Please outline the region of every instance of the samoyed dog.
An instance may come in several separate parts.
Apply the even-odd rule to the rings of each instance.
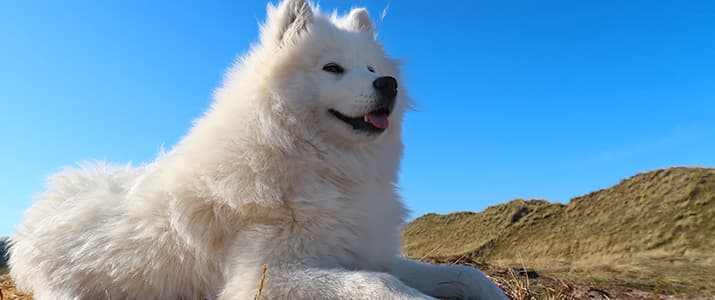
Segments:
[[[177,146],[151,164],[136,168],[111,166],[97,163],[61,172],[52,178],[48,189],[29,210],[11,240],[10,271],[19,288],[40,300],[73,299],[253,299],[260,293],[262,299],[419,299],[450,298],[473,299],[507,299],[498,287],[479,271],[468,267],[431,265],[400,258],[399,229],[406,213],[396,189],[401,152],[401,120],[409,104],[396,62],[388,58],[375,37],[371,20],[365,9],[354,9],[344,16],[322,14],[306,0],[287,0],[275,7],[268,5],[268,18],[261,31],[260,41],[226,76],[212,105]]]

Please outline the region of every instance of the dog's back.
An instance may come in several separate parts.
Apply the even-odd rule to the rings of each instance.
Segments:
[[[205,288],[190,288],[201,283],[194,282],[187,285],[178,278],[171,278],[176,274],[164,269],[169,264],[173,270],[177,263],[196,264],[193,257],[172,257],[169,251],[178,244],[167,219],[162,216],[147,219],[133,217],[128,209],[130,201],[142,201],[131,195],[151,166],[142,168],[116,167],[100,163],[83,165],[80,169],[67,169],[52,177],[48,188],[26,212],[25,218],[11,239],[9,264],[11,275],[21,290],[33,293],[38,299],[64,299],[77,297],[77,291],[83,291],[81,299],[97,299],[109,296],[146,295],[156,295],[160,298],[198,297]],[[146,278],[161,273],[165,280],[154,280],[150,283],[137,282],[131,278]],[[100,286],[100,282],[111,283],[110,286]],[[156,261],[155,257],[168,258]]]

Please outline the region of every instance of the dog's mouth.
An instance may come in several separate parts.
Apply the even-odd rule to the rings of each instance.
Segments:
[[[370,133],[381,133],[387,129],[389,125],[388,117],[391,113],[389,109],[385,108],[380,108],[363,115],[364,116],[352,117],[346,116],[339,112],[333,109],[329,109],[329,112],[335,117],[351,126],[355,130]]]

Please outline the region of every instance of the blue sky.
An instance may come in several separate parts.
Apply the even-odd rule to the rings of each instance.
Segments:
[[[678,165],[715,167],[715,1],[464,1],[454,5],[447,2],[393,0],[378,33],[390,55],[404,59],[406,85],[419,108],[408,116],[404,134],[406,146],[400,184],[405,200],[415,216],[430,212],[477,210],[518,197],[566,201],[575,196],[609,186],[637,172]],[[150,161],[162,146],[170,148],[205,109],[226,68],[257,39],[257,25],[265,16],[265,1],[66,1],[5,1],[0,4],[0,172],[0,235],[10,234],[34,195],[42,191],[46,175],[85,159],[104,159],[117,163]],[[321,7],[345,11],[352,6],[366,6],[377,19],[388,0],[364,1],[320,1]]]

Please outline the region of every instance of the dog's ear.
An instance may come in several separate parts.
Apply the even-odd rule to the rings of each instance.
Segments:
[[[312,22],[313,16],[313,12],[310,3],[306,0],[285,0],[276,7],[270,4],[267,6],[268,15],[268,19],[264,25],[261,32],[262,42],[267,43],[280,45],[291,41],[300,35],[308,26]]]
[[[367,11],[365,8],[356,8],[351,10],[347,18],[348,24],[351,28],[357,31],[373,34],[373,24]]]

